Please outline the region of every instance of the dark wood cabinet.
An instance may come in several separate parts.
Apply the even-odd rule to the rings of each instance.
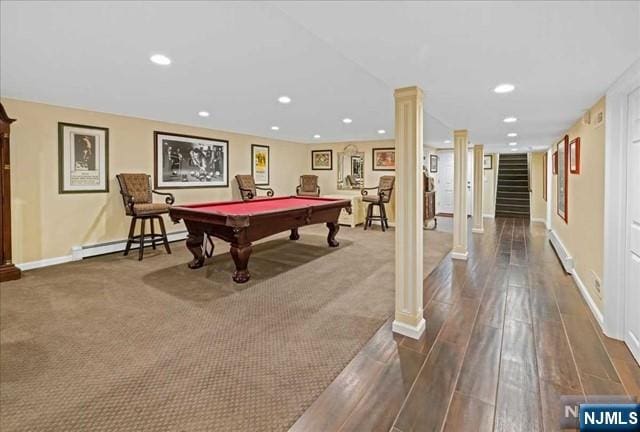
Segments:
[[[11,222],[11,188],[10,179],[11,175],[10,154],[10,125],[16,120],[9,118],[2,104],[0,104],[0,190],[1,194],[0,207],[0,283],[21,278],[21,271],[12,263]]]

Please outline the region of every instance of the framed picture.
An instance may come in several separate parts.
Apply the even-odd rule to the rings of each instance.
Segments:
[[[548,157],[546,151],[543,155],[543,167],[542,184],[543,182],[542,188],[542,192],[543,200],[547,202],[547,185],[548,161]]]
[[[558,176],[557,174],[557,214],[568,224],[568,160],[567,154],[568,138],[566,134],[564,138],[557,143],[557,155],[556,159]]]
[[[396,166],[395,161],[395,148],[373,148],[372,151],[372,170],[377,171],[394,171]]]
[[[228,141],[202,137],[175,134],[155,131],[154,136],[154,156],[155,188],[160,189],[223,187],[228,187],[228,162],[229,158],[228,149],[229,145]]]
[[[438,156],[436,155],[431,154],[429,163],[430,163],[429,169],[431,173],[437,173],[438,171]]]
[[[570,172],[574,174],[580,174],[580,139],[581,138],[577,137],[569,143],[569,160]]]
[[[109,132],[108,128],[58,122],[58,155],[59,193],[92,193],[109,191],[108,182],[108,162]]]
[[[493,161],[492,155],[485,155],[483,159],[483,166],[485,170],[491,170],[492,168],[492,159]]]
[[[314,150],[311,152],[312,166],[312,170],[332,170],[332,150]]]
[[[251,148],[252,160],[252,174],[256,185],[268,185],[270,181],[270,159],[269,146],[252,144]]]
[[[557,152],[557,151],[552,154],[552,173],[553,175],[557,175],[558,171]]]

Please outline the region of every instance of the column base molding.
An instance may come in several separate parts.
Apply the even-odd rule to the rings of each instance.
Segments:
[[[484,233],[484,228],[472,228],[472,232],[474,233],[478,233],[480,234]]]
[[[395,319],[392,324],[392,331],[394,332],[413,339],[419,339],[425,331],[426,327],[426,322],[423,317],[416,326],[413,326],[399,321]]]
[[[453,252],[452,250],[451,255],[452,259],[465,260],[465,262],[468,258],[468,251],[462,252]]]

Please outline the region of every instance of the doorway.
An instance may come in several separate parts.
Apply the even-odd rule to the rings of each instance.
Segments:
[[[454,208],[454,155],[453,150],[438,150],[438,178],[437,176],[438,190],[436,204],[436,212],[443,214],[453,214]],[[467,157],[467,185],[466,208],[468,217],[472,214],[473,206],[473,152],[468,150]]]

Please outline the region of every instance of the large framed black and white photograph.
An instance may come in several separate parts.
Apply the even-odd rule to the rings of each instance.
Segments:
[[[59,122],[58,127],[58,153],[59,193],[85,193],[108,192],[108,158],[109,132],[108,128]]]
[[[228,141],[224,140],[154,131],[154,155],[155,187],[158,189],[228,187],[228,175],[229,145]]]

